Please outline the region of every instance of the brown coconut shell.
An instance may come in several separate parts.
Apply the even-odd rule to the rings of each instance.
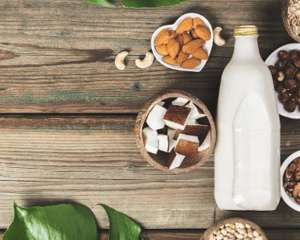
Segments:
[[[150,164],[158,169],[168,172],[173,173],[181,173],[188,172],[204,164],[208,158],[212,153],[214,149],[216,140],[216,130],[214,121],[210,112],[203,102],[196,97],[191,94],[181,90],[169,90],[160,93],[154,96],[147,101],[139,113],[136,121],[135,128],[135,133],[137,145],[142,155]],[[176,98],[179,97],[186,98],[202,110],[206,114],[211,131],[210,130],[211,138],[211,144],[209,148],[202,152],[198,152],[196,158],[185,158],[180,167],[175,169],[169,170],[167,166],[167,155],[160,151],[156,154],[148,153],[144,146],[142,134],[142,130],[145,126],[145,123],[148,115],[152,109],[158,102],[172,98]]]

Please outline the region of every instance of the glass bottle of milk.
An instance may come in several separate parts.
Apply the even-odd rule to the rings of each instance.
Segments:
[[[235,43],[234,52],[231,60],[225,69],[222,75],[217,110],[217,141],[215,151],[215,197],[218,207],[223,210],[255,210],[260,211],[275,210],[280,199],[280,124],[275,97],[272,77],[269,70],[260,57],[257,40],[258,34],[256,26],[237,26],[235,29]]]

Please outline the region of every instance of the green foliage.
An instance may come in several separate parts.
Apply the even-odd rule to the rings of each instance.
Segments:
[[[37,240],[35,239],[44,240],[48,239],[63,240],[80,240],[84,239],[93,240],[97,240],[97,229],[95,220],[92,211],[86,207],[78,205],[64,204],[52,206],[41,207],[23,208],[14,203],[14,220],[5,232],[2,240]]]
[[[127,239],[134,240],[139,240],[139,239],[141,235],[141,238],[146,240],[141,234],[141,229],[139,225],[138,225],[130,219],[121,213],[103,204],[98,204],[100,205],[104,208],[109,218],[110,225],[109,240],[129,240]]]
[[[106,1],[108,0],[84,0],[84,1],[95,4],[107,7],[115,7]]]
[[[127,8],[144,8],[148,7],[151,8],[164,7],[168,7],[176,5],[186,1],[189,1],[187,0],[121,0],[122,5]],[[114,6],[108,3],[107,0],[84,0],[84,1],[107,7],[114,7]]]

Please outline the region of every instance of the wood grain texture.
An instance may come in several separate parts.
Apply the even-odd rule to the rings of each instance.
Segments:
[[[143,235],[151,240],[198,240],[203,236],[204,230],[145,230],[141,232],[143,233]],[[265,232],[269,240],[299,240],[300,229],[264,229]],[[108,231],[106,230],[98,230],[98,240],[107,240],[108,238]],[[4,231],[5,230],[0,230],[0,238],[1,240],[3,235]]]
[[[283,26],[280,13],[282,0],[266,1],[253,1],[219,0],[209,1],[191,0],[170,8],[148,9],[126,9],[122,7],[119,1],[112,1],[116,8],[106,8],[78,0],[63,1],[59,0],[25,0],[21,2],[14,0],[0,2],[0,67],[1,71],[0,80],[0,112],[5,113],[36,112],[43,113],[89,113],[93,112],[102,113],[137,113],[145,102],[153,95],[163,90],[167,90],[172,88],[184,90],[193,94],[205,103],[213,115],[216,108],[219,85],[221,74],[232,55],[234,40],[232,36],[234,25],[239,24],[257,24],[260,33],[259,44],[263,60],[276,48],[292,41]],[[143,58],[146,52],[150,50],[150,39],[153,32],[160,26],[173,23],[178,17],[187,12],[196,12],[204,15],[211,23],[213,27],[219,26],[223,28],[222,36],[228,41],[224,47],[214,46],[210,57],[204,69],[199,73],[178,72],[167,68],[155,61],[151,67],[146,69],[138,69],[133,62],[137,58]],[[127,67],[122,72],[116,69],[113,62],[116,55],[123,50],[129,50],[129,55],[126,59]]]

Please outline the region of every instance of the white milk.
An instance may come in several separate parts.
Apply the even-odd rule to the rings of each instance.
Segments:
[[[232,59],[226,67],[222,75],[220,89],[217,112],[217,141],[215,151],[215,197],[218,207],[223,210],[275,210],[280,200],[280,124],[277,109],[272,78],[269,70],[260,57],[257,41],[257,28],[254,26],[241,26],[235,28],[235,35],[236,41]]]

